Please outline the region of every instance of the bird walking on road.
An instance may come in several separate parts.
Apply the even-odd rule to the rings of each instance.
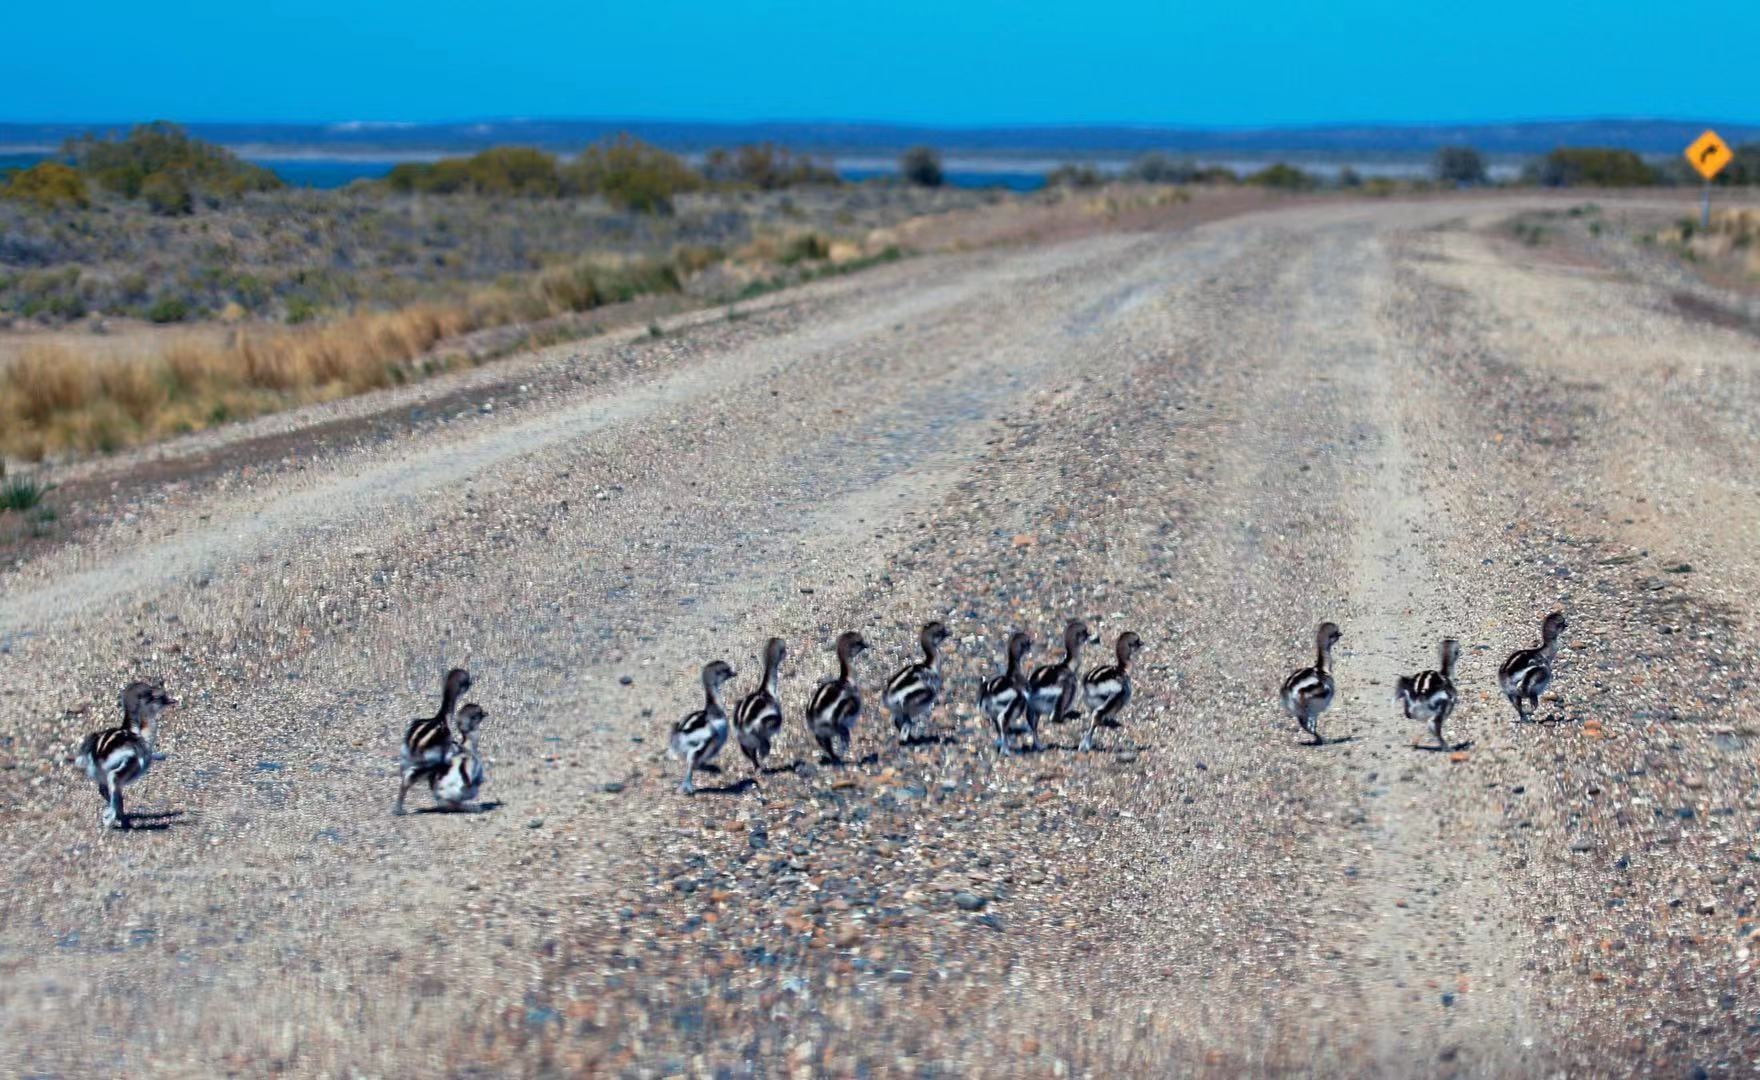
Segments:
[[[411,721],[406,728],[401,747],[401,787],[392,813],[402,816],[408,791],[417,783],[429,779],[446,764],[453,745],[450,728],[452,715],[460,697],[472,688],[473,680],[464,668],[454,668],[449,671],[444,680],[441,707],[435,715]]]
[[[1029,688],[1022,661],[1033,644],[1031,636],[1019,630],[1010,636],[1007,646],[1006,672],[982,682],[979,698],[980,709],[991,722],[996,732],[996,745],[1004,756],[1011,754],[1010,736],[1019,731],[1029,730],[1026,721]]]
[[[123,788],[143,778],[151,767],[158,722],[163,713],[178,704],[161,686],[135,681],[123,690],[119,702],[123,717],[122,725],[89,734],[81,743],[75,761],[97,785],[99,793],[106,803],[101,820],[106,827],[126,829],[128,825],[123,802]]]
[[[721,687],[735,676],[735,670],[724,661],[716,660],[704,666],[700,675],[705,695],[705,707],[689,713],[674,725],[669,748],[671,753],[685,761],[686,771],[679,789],[683,794],[693,794],[695,790],[693,778],[695,770],[715,758],[727,739],[729,723],[727,714],[721,699]]]
[[[883,696],[883,702],[891,715],[900,744],[922,737],[922,727],[929,718],[939,698],[943,684],[939,651],[940,645],[950,636],[947,627],[939,621],[933,621],[920,628],[919,642],[923,652],[923,660],[908,665],[896,672],[889,681]]]
[[[1281,700],[1284,708],[1313,739],[1313,745],[1322,745],[1324,741],[1318,730],[1318,717],[1332,705],[1335,693],[1335,683],[1330,671],[1330,652],[1342,635],[1339,626],[1329,621],[1321,624],[1316,633],[1316,661],[1314,665],[1291,673],[1281,687]]]
[[[1028,680],[1028,719],[1034,745],[1037,746],[1037,731],[1042,720],[1048,718],[1054,722],[1062,722],[1074,715],[1080,687],[1079,657],[1082,646],[1092,638],[1086,623],[1078,619],[1068,623],[1063,635],[1064,653],[1062,660],[1036,668]]]
[[[831,764],[841,763],[843,754],[848,750],[854,727],[862,708],[861,694],[853,676],[853,659],[869,647],[858,632],[849,631],[837,638],[836,651],[839,667],[838,674],[822,681],[816,689],[809,703],[806,718],[809,730]]]
[[[1132,692],[1132,685],[1129,668],[1132,658],[1143,646],[1137,633],[1127,631],[1118,636],[1115,646],[1115,663],[1098,666],[1088,671],[1082,678],[1081,686],[1084,702],[1090,714],[1089,726],[1079,745],[1081,751],[1092,750],[1094,732],[1099,726],[1118,727],[1117,716],[1129,702]]]
[[[1499,686],[1517,712],[1518,722],[1531,720],[1540,698],[1551,683],[1561,633],[1568,628],[1568,621],[1562,612],[1556,611],[1546,615],[1541,628],[1542,643],[1539,647],[1522,649],[1511,654],[1499,669]]]
[[[787,653],[783,639],[773,637],[766,643],[762,679],[758,688],[744,698],[735,709],[733,723],[741,750],[750,761],[755,773],[762,772],[763,763],[783,725],[783,714],[778,689],[781,665]]]
[[[1397,680],[1394,701],[1402,706],[1404,714],[1408,719],[1429,723],[1441,750],[1448,747],[1443,727],[1457,703],[1458,697],[1453,679],[1460,652],[1459,641],[1447,637],[1439,646],[1440,670],[1426,670],[1414,676],[1402,676]]]
[[[485,772],[477,741],[477,731],[487,714],[478,704],[466,703],[457,713],[458,737],[444,766],[430,776],[430,788],[436,803],[445,809],[455,811],[476,800],[486,779]]]

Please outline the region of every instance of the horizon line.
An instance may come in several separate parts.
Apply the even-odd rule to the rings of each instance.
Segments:
[[[147,119],[69,120],[0,118],[0,125],[35,126],[116,126],[165,122],[180,125],[236,125],[329,128],[362,131],[521,123],[680,124],[717,127],[786,126],[840,126],[952,132],[976,131],[1112,129],[1116,130],[1227,133],[1334,130],[1351,128],[1418,129],[1602,123],[1721,124],[1736,128],[1760,127],[1760,120],[1713,119],[1647,114],[1556,115],[1498,119],[1403,121],[1355,120],[1221,124],[1169,121],[1012,121],[936,122],[872,119],[778,117],[729,119],[571,114],[478,116],[436,120],[338,119],[315,120],[215,118],[175,119],[160,116]]]

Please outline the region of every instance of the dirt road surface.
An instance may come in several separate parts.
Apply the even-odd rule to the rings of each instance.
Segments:
[[[166,485],[78,543],[36,552],[0,576],[1,1072],[7,1075],[908,1076],[1750,1074],[1760,1060],[1755,632],[1760,580],[1760,342],[1741,306],[1615,248],[1519,245],[1502,224],[1525,203],[1468,200],[1298,205],[1187,227],[921,259],[526,360],[500,396],[358,442]],[[1053,727],[1045,752],[998,760],[971,702],[1016,626],[1048,645],[1078,615],[1105,640],[1134,629],[1146,643],[1126,724],[1084,755],[1075,724]],[[766,636],[785,637],[788,725],[771,772],[756,777],[731,747],[694,799],[662,756],[669,724],[698,701],[696,668],[725,657],[749,689]],[[487,811],[393,817],[396,742],[407,719],[433,711],[444,666],[468,662],[486,710]],[[160,761],[130,795],[136,830],[100,830],[98,796],[66,760],[136,676],[162,676],[184,705],[164,723]],[[899,749],[873,700],[929,617],[954,630],[940,742]],[[844,628],[876,644],[859,668],[870,697],[850,766],[820,764],[798,716]],[[1454,753],[1428,751],[1391,702],[1394,677],[1429,667],[1445,634],[1464,643]],[[1496,664],[1557,607],[1571,619],[1543,722],[1518,726],[1494,687]],[[1305,746],[1274,700],[1323,618],[1343,626],[1327,746]]]

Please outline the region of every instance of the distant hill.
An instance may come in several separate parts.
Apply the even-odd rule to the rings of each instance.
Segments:
[[[503,119],[435,124],[349,122],[329,124],[196,123],[186,125],[193,135],[257,154],[394,155],[469,151],[497,144],[523,144],[568,151],[622,131],[680,152],[769,140],[803,151],[834,156],[887,154],[923,143],[951,152],[987,156],[1132,155],[1153,150],[1190,154],[1412,155],[1428,153],[1443,145],[1466,144],[1492,155],[1530,155],[1562,145],[1614,145],[1646,154],[1676,154],[1706,127],[1714,127],[1730,142],[1760,141],[1760,125],[1682,120],[1617,119],[1433,125],[1355,125],[1253,129],[1209,129],[1105,125],[946,128],[870,123],[791,121],[727,123],[600,119]],[[127,129],[129,122],[81,124],[0,123],[0,149],[48,149],[78,134]]]

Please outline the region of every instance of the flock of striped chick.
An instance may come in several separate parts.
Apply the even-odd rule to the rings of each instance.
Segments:
[[[1116,638],[1113,661],[1080,672],[1080,650],[1093,638],[1084,622],[1075,619],[1065,627],[1062,657],[1028,671],[1023,662],[1034,644],[1029,634],[1017,630],[1007,641],[1004,672],[981,682],[976,703],[990,723],[998,752],[1009,756],[1023,739],[1028,749],[1038,749],[1041,723],[1078,720],[1087,709],[1087,725],[1077,751],[1091,751],[1098,728],[1117,728],[1133,693],[1132,660],[1143,645],[1138,633],[1126,631]],[[716,660],[701,669],[705,705],[681,718],[673,727],[668,752],[685,763],[680,792],[694,793],[694,772],[715,759],[732,735],[758,774],[785,723],[778,683],[787,645],[775,637],[765,647],[763,673],[758,685],[729,711],[722,690],[737,674],[726,661]],[[837,672],[822,679],[812,693],[802,719],[829,764],[842,763],[863,708],[863,695],[854,673],[855,658],[869,647],[859,632],[846,632],[836,640]],[[944,694],[941,646],[950,634],[942,622],[930,622],[919,631],[923,658],[896,671],[880,696],[901,746],[926,736],[926,723]],[[1315,664],[1293,671],[1282,684],[1279,700],[1316,746],[1324,743],[1318,724],[1337,694],[1330,653],[1343,634],[1336,623],[1325,622],[1317,629]],[[1428,723],[1440,749],[1447,748],[1444,727],[1459,700],[1454,678],[1461,647],[1452,637],[1440,642],[1440,668],[1397,679],[1395,699],[1408,719]],[[1540,645],[1513,652],[1499,668],[1498,683],[1522,722],[1529,719],[1551,682],[1560,634],[1568,627],[1563,613],[1553,612],[1542,623]]]
[[[1040,724],[1088,717],[1078,750],[1091,751],[1098,728],[1116,728],[1132,696],[1132,661],[1144,643],[1130,630],[1116,637],[1113,661],[1081,672],[1080,651],[1093,638],[1084,622],[1074,619],[1064,630],[1062,657],[1029,670],[1024,663],[1034,641],[1020,630],[1007,639],[1005,671],[980,683],[977,706],[991,724],[999,753],[1012,755],[1021,743],[1038,750]],[[400,789],[392,812],[402,815],[409,790],[425,782],[441,811],[472,810],[487,779],[477,733],[488,713],[475,703],[458,703],[473,686],[469,671],[456,667],[445,675],[439,712],[407,723],[401,746]],[[722,690],[737,674],[725,661],[712,661],[701,670],[705,703],[673,725],[668,752],[686,762],[680,792],[694,793],[694,773],[717,757],[731,733],[756,772],[761,772],[785,721],[779,683],[787,646],[773,637],[764,649],[764,669],[759,685],[728,712]],[[161,717],[179,703],[159,683],[133,682],[119,696],[123,724],[86,735],[74,760],[98,786],[105,827],[128,828],[122,791],[145,777],[158,757],[154,748]],[[854,662],[869,646],[858,632],[846,632],[836,640],[837,672],[818,683],[804,712],[805,725],[830,764],[843,761],[864,706]],[[919,631],[922,659],[893,673],[880,697],[902,745],[925,737],[930,716],[943,698],[942,645],[950,635],[943,623],[931,622]],[[1522,722],[1530,719],[1551,682],[1560,636],[1569,626],[1563,612],[1552,612],[1542,622],[1540,645],[1514,651],[1499,668],[1497,683]],[[1331,707],[1336,691],[1330,653],[1342,635],[1335,622],[1317,628],[1315,664],[1293,671],[1280,687],[1283,707],[1319,746],[1319,717]],[[1454,677],[1460,646],[1453,638],[1441,641],[1439,669],[1399,678],[1394,696],[1407,718],[1429,724],[1440,748],[1447,748],[1444,727],[1458,700]]]

